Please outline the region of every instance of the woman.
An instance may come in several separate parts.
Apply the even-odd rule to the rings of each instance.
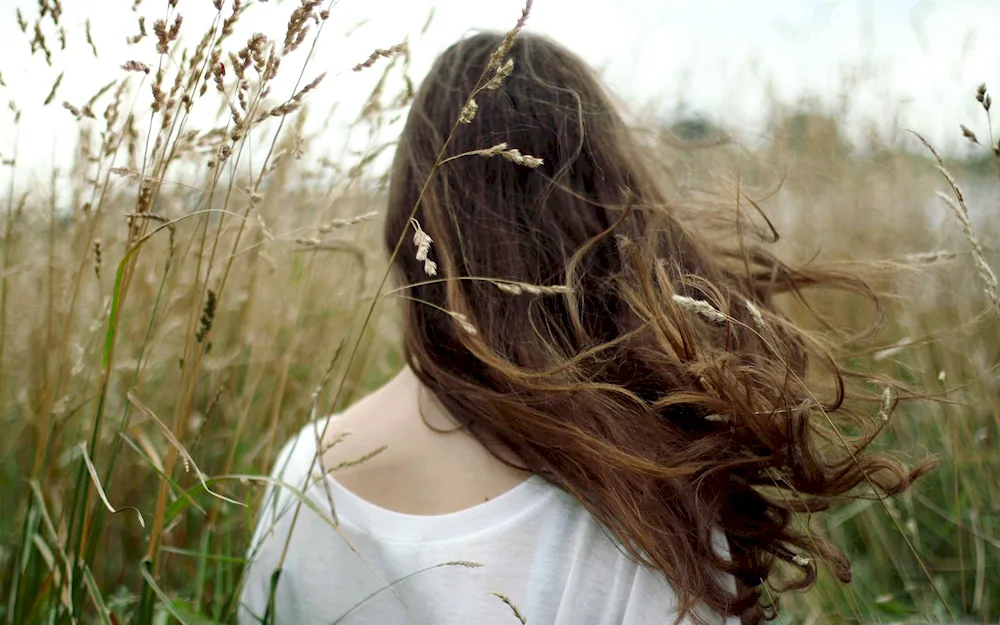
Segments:
[[[269,496],[258,525],[243,597],[242,620],[287,623],[531,623],[535,624],[759,622],[775,614],[772,602],[781,569],[785,588],[808,588],[822,559],[844,581],[851,575],[844,555],[821,535],[792,524],[793,512],[821,512],[866,484],[888,494],[901,491],[930,465],[909,472],[890,458],[865,451],[881,422],[845,405],[845,377],[821,342],[774,311],[773,297],[811,287],[830,287],[871,295],[864,282],[847,274],[785,267],[747,239],[728,246],[692,230],[670,204],[638,142],[587,65],[569,51],[543,37],[481,34],[460,41],[441,55],[415,97],[394,161],[384,238],[404,297],[405,366],[397,377],[334,419],[311,425],[284,448],[274,476],[302,488],[301,499],[284,488]],[[861,429],[861,439],[843,439],[830,429],[843,421]]]

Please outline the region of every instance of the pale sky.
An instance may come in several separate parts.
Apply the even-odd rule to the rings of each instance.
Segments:
[[[859,133],[858,119],[874,120],[884,129],[908,127],[927,135],[944,150],[958,154],[967,149],[957,131],[962,122],[986,134],[985,121],[972,96],[979,82],[995,85],[1000,103],[1000,2],[991,0],[537,0],[527,28],[556,38],[602,70],[610,89],[632,106],[671,115],[680,107],[726,125],[748,141],[765,139],[763,122],[774,100],[791,106],[806,97],[835,108],[848,80],[853,80],[848,127]],[[67,51],[55,51],[53,69],[39,57],[30,58],[27,38],[18,30],[13,11],[19,6],[30,22],[37,13],[37,0],[0,0],[0,73],[8,87],[0,86],[0,103],[13,98],[24,111],[18,186],[47,179],[53,153],[62,168],[70,161],[75,121],[58,105],[64,100],[80,104],[103,84],[121,75],[120,63],[133,58],[155,66],[157,57],[149,39],[138,47],[126,46],[125,37],[138,31],[130,0],[62,0],[69,41]],[[330,75],[310,101],[317,120],[338,100],[345,120],[370,88],[376,73],[356,74],[346,70],[377,47],[387,47],[409,36],[418,81],[438,52],[468,31],[482,28],[506,30],[517,20],[523,0],[338,0],[319,48],[305,75],[307,80],[326,70]],[[248,1],[253,3],[236,43],[256,29],[278,39],[297,0]],[[212,17],[211,0],[178,0],[187,38],[196,40]],[[0,155],[8,159],[14,144],[10,112],[0,109]],[[149,25],[163,13],[167,0],[144,0],[139,10]],[[52,107],[40,108],[58,72],[67,72]],[[84,22],[89,15],[100,57],[95,59],[84,40]],[[433,6],[436,12],[427,35],[418,34]],[[343,135],[330,128],[329,143],[343,143]],[[138,106],[148,106],[148,85],[139,94]],[[291,83],[278,84],[274,92],[291,91]],[[360,24],[348,39],[344,32]],[[301,67],[301,54],[291,67]]]

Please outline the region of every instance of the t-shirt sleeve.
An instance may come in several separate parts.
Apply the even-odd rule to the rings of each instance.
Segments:
[[[282,482],[301,490],[308,478],[315,447],[307,434],[300,434],[288,442],[278,454],[258,512],[255,529],[245,556],[245,573],[238,614],[239,625],[254,625],[262,622],[269,602],[271,583],[274,572],[278,567],[285,542],[291,529],[290,518],[294,512],[296,497],[285,488],[278,486],[275,482]]]
[[[635,578],[622,625],[673,625],[679,610],[676,592],[662,574],[641,566]],[[695,611],[703,621],[712,625],[740,625],[740,620],[736,617],[724,617],[705,607],[701,607]],[[725,559],[729,559],[729,549],[724,534],[717,528],[713,533],[714,550]],[[735,579],[724,573],[726,580],[726,585],[731,591],[735,589]],[[694,625],[698,622],[690,617],[686,617],[677,625]]]
[[[675,591],[660,573],[640,567],[634,581],[623,620],[621,625],[673,625],[679,610]],[[701,607],[696,612],[705,622],[714,625],[740,625],[739,619],[735,617],[727,618]],[[694,625],[698,622],[689,616],[680,621],[678,625]]]

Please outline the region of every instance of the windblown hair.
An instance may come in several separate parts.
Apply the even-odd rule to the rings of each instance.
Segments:
[[[763,249],[767,242],[699,235],[669,201],[646,151],[584,61],[547,38],[521,34],[508,52],[514,69],[498,89],[478,90],[476,117],[468,122],[468,98],[496,73],[484,71],[504,36],[478,33],[455,44],[440,56],[416,94],[393,164],[385,239],[399,280],[408,287],[404,331],[406,357],[416,373],[458,421],[501,459],[530,470],[576,497],[636,561],[663,573],[677,593],[687,616],[701,604],[752,625],[777,614],[764,585],[780,590],[809,588],[821,560],[843,581],[851,579],[848,559],[816,529],[795,521],[797,513],[817,513],[856,497],[899,493],[933,465],[927,461],[911,471],[893,458],[867,449],[883,424],[871,402],[851,401],[849,374],[836,363],[834,348],[777,312],[773,299],[787,293],[809,310],[805,289],[831,288],[878,300],[864,280],[845,272],[785,265]],[[458,155],[502,144],[544,160],[536,169],[498,155]],[[434,241],[418,258],[410,242],[416,224]],[[428,275],[424,255],[437,264],[437,278]],[[712,533],[726,537],[723,550]]]

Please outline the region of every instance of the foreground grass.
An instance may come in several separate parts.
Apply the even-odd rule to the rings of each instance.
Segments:
[[[0,618],[10,623],[84,621],[152,623],[172,619],[191,623],[232,622],[260,485],[239,476],[266,473],[280,444],[314,412],[336,412],[399,367],[394,308],[381,304],[363,333],[361,321],[384,269],[375,220],[363,216],[380,209],[382,188],[365,166],[386,147],[374,140],[361,154],[335,168],[298,155],[310,145],[296,110],[306,98],[303,89],[322,70],[308,65],[308,48],[324,18],[300,20],[270,35],[276,46],[261,48],[259,73],[249,46],[245,88],[227,55],[246,45],[237,35],[240,15],[227,3],[212,25],[186,25],[185,43],[167,41],[160,67],[130,72],[91,101],[52,111],[79,117],[81,160],[69,177],[28,195],[13,192],[19,164],[13,159],[3,218],[0,325]],[[690,172],[674,189],[680,199],[733,201],[719,174],[746,186],[743,210],[784,172],[784,184],[761,205],[785,237],[777,245],[788,257],[887,261],[880,286],[890,293],[887,330],[867,351],[846,355],[857,368],[876,368],[939,398],[902,403],[882,444],[915,456],[940,455],[942,468],[897,501],[855,503],[830,516],[825,525],[855,562],[855,583],[844,587],[825,576],[811,595],[786,598],[785,622],[950,622],[952,616],[987,622],[1000,616],[1000,509],[1000,397],[995,369],[1000,329],[962,233],[934,191],[948,188],[930,160],[891,146],[865,146],[864,157],[838,139],[835,122],[820,115],[777,116],[772,148],[755,153],[723,145],[705,149],[682,148],[664,136],[663,161],[672,172]],[[373,138],[407,102],[404,93],[373,93],[358,126]],[[266,97],[268,54],[282,58],[281,71],[303,74],[285,101]],[[824,312],[839,323],[862,328],[875,314],[845,300],[822,300]],[[188,108],[213,110],[218,102],[217,79],[233,109],[213,128],[195,128]],[[997,187],[990,169],[948,164],[963,184],[987,194]],[[405,50],[365,71],[406,73]],[[56,32],[60,24],[52,14],[36,16],[42,33]],[[995,218],[995,205],[973,205],[980,222]],[[349,364],[342,351],[357,343],[359,357]],[[246,124],[282,107],[266,124]],[[996,229],[982,227],[980,239],[995,240]],[[320,384],[331,366],[332,385]],[[228,73],[213,72],[221,58]]]

